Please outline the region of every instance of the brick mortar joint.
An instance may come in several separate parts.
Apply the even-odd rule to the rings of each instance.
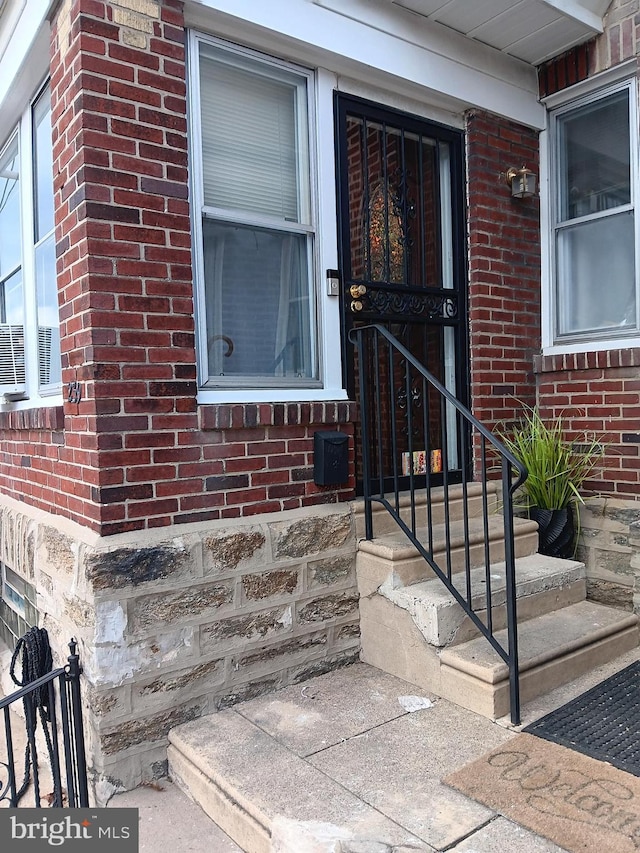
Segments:
[[[204,431],[213,430],[226,430],[269,427],[267,426],[301,426],[305,427],[320,426],[327,424],[352,424],[357,418],[357,407],[354,401],[331,401],[274,403],[262,403],[204,404],[199,407],[199,416],[201,427]]]
[[[640,347],[630,347],[628,348],[616,348],[608,350],[559,354],[536,354],[533,359],[533,374],[560,373],[577,373],[590,370],[613,370],[631,367],[640,366]]]

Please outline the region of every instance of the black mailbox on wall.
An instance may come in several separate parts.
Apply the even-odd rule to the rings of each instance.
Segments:
[[[343,483],[348,480],[348,434],[336,431],[314,432],[314,481],[316,485],[330,485]]]

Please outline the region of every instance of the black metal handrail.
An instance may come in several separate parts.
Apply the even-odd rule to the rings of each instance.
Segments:
[[[18,807],[21,787],[17,781],[16,762],[14,754],[14,729],[17,721],[12,722],[10,710],[14,703],[22,701],[24,706],[27,747],[25,778],[32,774],[34,807],[88,807],[89,803],[80,686],[80,668],[76,640],[71,640],[69,647],[70,652],[66,666],[58,668],[23,686],[0,701],[0,709],[3,714],[7,761],[0,764],[7,774],[6,782],[0,778],[0,802],[7,800],[9,807]],[[40,767],[36,720],[42,727],[51,771],[53,790],[44,803],[41,788]],[[47,699],[46,704],[41,701],[44,690]]]
[[[442,582],[482,634],[509,668],[511,721],[517,725],[520,721],[519,681],[515,565],[513,493],[527,478],[527,470],[476,417],[383,326],[373,324],[352,329],[348,337],[357,347],[361,417],[362,471],[366,539],[373,539],[373,502],[383,505]],[[499,470],[501,475],[505,581],[507,643],[497,640],[494,624],[491,566],[488,475]],[[483,558],[479,565],[473,565],[469,541],[470,521],[467,490],[475,468],[481,485]],[[464,568],[456,573],[452,564],[452,521],[449,510],[449,491],[454,481],[461,483]],[[432,486],[437,482],[443,487],[443,523],[445,565],[440,565],[434,555]],[[484,568],[484,601],[480,596],[480,607],[472,598],[471,569]],[[416,494],[424,488],[424,534],[419,533]],[[400,496],[407,491],[409,497],[408,510],[402,515]],[[441,464],[432,465],[432,452],[440,453]]]

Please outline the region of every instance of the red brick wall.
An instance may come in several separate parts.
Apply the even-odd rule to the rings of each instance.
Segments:
[[[627,349],[537,357],[535,364],[537,374],[540,411],[544,418],[562,417],[567,427],[567,437],[580,443],[587,437],[600,439],[606,448],[603,463],[595,469],[585,489],[585,494],[607,494],[619,498],[635,498],[640,492],[640,349]]]
[[[469,305],[471,396],[474,414],[488,426],[513,419],[520,408],[518,400],[530,406],[535,402],[535,385],[532,366],[534,354],[540,350],[540,253],[539,202],[537,197],[521,200],[513,198],[504,177],[507,169],[525,164],[539,175],[538,137],[535,132],[494,115],[473,111],[467,117],[468,240],[469,244]]]
[[[5,493],[73,519],[104,534],[213,518],[236,517],[340,500],[353,495],[353,479],[339,487],[316,487],[313,482],[313,431],[338,427],[352,436],[353,407],[346,403],[217,406],[197,407],[195,348],[187,171],[185,36],[181,5],[173,0],[147,6],[148,16],[94,0],[79,0],[61,6],[52,28],[51,78],[57,256],[64,384],[79,382],[81,402],[64,402],[64,409],[0,415],[0,485]]]
[[[596,352],[545,356],[536,358],[537,400],[543,417],[562,416],[568,428],[568,437],[580,441],[585,433],[602,439],[605,446],[604,464],[595,469],[585,493],[608,495],[615,498],[636,498],[640,491],[640,348],[619,349],[615,348]],[[612,0],[604,20],[604,32],[590,43],[576,48],[539,68],[540,92],[544,94],[560,91],[577,82],[638,55],[640,34],[635,5],[622,0]]]

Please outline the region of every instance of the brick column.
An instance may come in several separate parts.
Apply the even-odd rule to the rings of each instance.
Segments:
[[[89,0],[64,0],[52,29],[52,90],[56,232],[64,383],[78,383],[81,401],[65,403],[66,459],[78,484],[69,498],[69,515],[103,533],[139,528],[147,522],[128,513],[130,502],[155,502],[145,515],[156,515],[161,524],[177,505],[176,499],[158,495],[155,482],[176,479],[176,466],[168,455],[164,465],[153,464],[152,450],[161,446],[179,454],[178,433],[196,428],[194,332],[187,171],[185,36],[181,5],[170,0],[119,0],[113,4]]]
[[[533,356],[540,350],[540,235],[538,198],[523,200],[513,198],[504,177],[508,168],[526,165],[539,174],[538,138],[535,132],[494,115],[474,111],[467,115],[468,207],[469,247],[469,306],[472,404],[475,415],[488,426],[514,419],[521,407],[517,401],[529,405],[535,404],[535,384],[533,372]]]

